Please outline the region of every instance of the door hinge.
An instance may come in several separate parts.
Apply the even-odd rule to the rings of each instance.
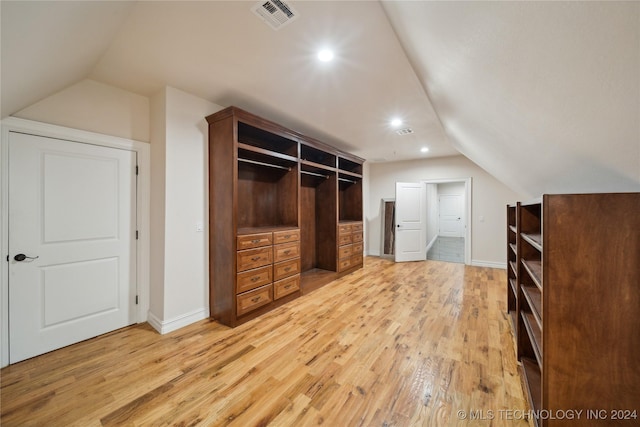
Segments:
[[[138,305],[138,295],[136,295],[135,298],[135,304]]]
[[[137,229],[135,235],[136,240],[140,239],[139,238],[139,233]]]
[[[138,165],[136,165],[135,172],[136,175],[140,174],[139,173],[139,169]]]

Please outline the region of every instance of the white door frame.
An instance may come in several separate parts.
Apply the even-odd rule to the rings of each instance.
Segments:
[[[464,208],[465,216],[465,225],[464,223],[465,230],[464,234],[465,238],[465,248],[464,261],[465,265],[471,265],[472,256],[471,255],[471,241],[472,231],[471,222],[472,215],[471,217],[472,203],[471,205],[472,179],[470,176],[465,178],[443,179],[438,179],[422,180],[421,182],[428,184],[455,183],[453,182],[464,182],[465,186]]]
[[[100,146],[123,149],[136,152],[139,170],[137,181],[137,207],[136,218],[139,235],[136,252],[138,305],[136,311],[136,323],[146,322],[149,308],[149,255],[150,229],[149,225],[150,205],[150,148],[148,143],[43,123],[12,117],[2,120],[2,128],[0,152],[0,227],[1,231],[0,246],[1,253],[0,266],[0,367],[7,366],[9,361],[9,336],[8,319],[9,315],[8,300],[8,287],[9,269],[6,260],[8,256],[8,189],[8,162],[9,132],[16,132],[59,139],[73,142],[86,143]]]

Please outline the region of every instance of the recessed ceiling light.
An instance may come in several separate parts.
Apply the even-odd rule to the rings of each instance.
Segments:
[[[391,123],[391,126],[395,127],[399,127],[404,122],[399,118],[393,118],[390,123]]]
[[[323,49],[318,52],[317,56],[320,61],[325,62],[329,62],[333,60],[334,58],[334,53],[332,50],[328,49]]]
[[[429,148],[427,147],[422,147],[420,151],[423,153],[425,153],[429,151]]]

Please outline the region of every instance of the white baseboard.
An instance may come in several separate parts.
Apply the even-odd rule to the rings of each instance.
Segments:
[[[429,242],[427,246],[426,250],[427,254],[429,251],[435,243],[438,237],[437,233],[436,236]]]
[[[165,334],[176,330],[209,317],[209,313],[208,309],[201,309],[188,313],[184,314],[168,320],[163,321],[159,319],[151,312],[148,313],[148,323],[161,334]]]
[[[471,263],[472,266],[485,267],[504,269],[508,268],[506,263],[505,263],[489,261],[477,260],[472,260]]]

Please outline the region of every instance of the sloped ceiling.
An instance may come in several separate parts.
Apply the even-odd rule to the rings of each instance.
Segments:
[[[532,195],[557,192],[640,191],[640,2],[396,2],[390,1],[382,3],[453,145],[463,154],[515,190]]]
[[[146,96],[151,96],[167,84],[221,105],[237,105],[376,162],[462,153],[515,190],[532,196],[543,192],[640,191],[640,2],[566,2],[290,1],[301,17],[276,32],[249,11],[254,2],[166,2],[1,2],[2,26],[2,117],[9,115],[86,77]],[[387,124],[392,115],[400,115],[416,133],[400,137]],[[332,45],[338,58],[330,64],[317,63],[314,53],[323,45]],[[418,151],[424,145],[431,149],[425,156]]]

